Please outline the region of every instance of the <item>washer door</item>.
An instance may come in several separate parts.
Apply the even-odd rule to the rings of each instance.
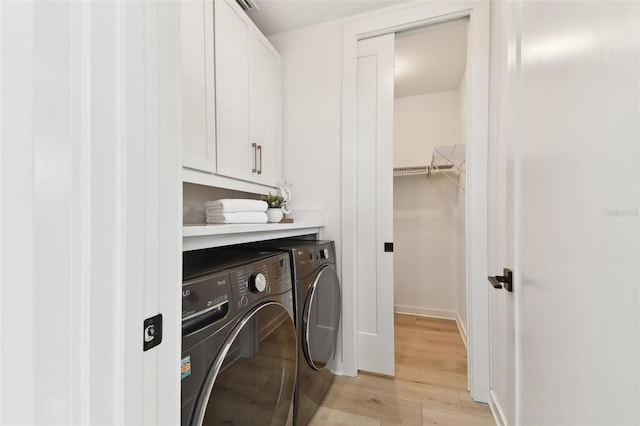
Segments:
[[[312,285],[308,288],[303,314],[303,334],[302,342],[303,352],[307,361],[311,367],[317,370],[324,368],[332,356],[336,346],[341,307],[341,292],[339,280],[335,269],[331,266],[325,266],[319,271]]]
[[[296,375],[296,334],[292,317],[283,305],[271,301],[256,308],[241,321],[233,330],[211,366],[199,395],[189,425],[247,425],[251,424],[270,425],[286,425],[292,423],[293,397]]]

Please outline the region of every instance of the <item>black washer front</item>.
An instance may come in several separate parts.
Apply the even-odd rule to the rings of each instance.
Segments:
[[[294,325],[285,308],[278,303],[270,302],[260,306],[244,318],[233,330],[210,368],[196,404],[190,425],[247,425],[252,424],[285,425],[291,416],[293,395],[296,376],[296,346]],[[268,325],[265,320],[280,317],[287,318],[274,329],[268,331],[268,335],[261,340],[261,328]]]
[[[181,426],[222,425],[289,425],[293,423],[293,403],[297,373],[297,335],[295,323],[291,270],[288,255],[280,252],[263,252],[213,249],[184,254],[183,284],[181,389],[182,409]],[[264,285],[252,286],[257,280]]]

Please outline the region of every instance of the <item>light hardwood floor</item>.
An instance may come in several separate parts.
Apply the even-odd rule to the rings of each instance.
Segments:
[[[454,426],[495,425],[487,405],[472,401],[467,390],[467,370],[466,350],[454,321],[395,314],[395,338],[396,374],[394,378],[370,375],[361,373],[356,378],[336,377],[323,403],[312,420],[310,426],[343,426],[448,425]]]

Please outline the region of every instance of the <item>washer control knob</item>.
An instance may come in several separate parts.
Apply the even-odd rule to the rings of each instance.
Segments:
[[[261,272],[256,274],[252,274],[249,279],[248,284],[249,290],[255,293],[259,293],[263,292],[266,288],[267,284],[266,278]]]
[[[325,248],[320,250],[320,258],[323,259],[328,259],[329,257],[329,250]]]

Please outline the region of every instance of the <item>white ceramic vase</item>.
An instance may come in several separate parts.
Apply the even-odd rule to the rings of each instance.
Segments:
[[[279,223],[283,218],[283,213],[281,209],[279,208],[268,208],[266,214],[267,212],[268,221],[271,223]]]

